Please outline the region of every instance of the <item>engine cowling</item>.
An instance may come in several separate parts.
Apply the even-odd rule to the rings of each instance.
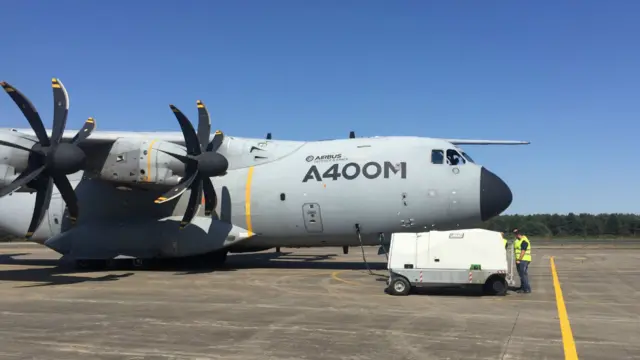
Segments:
[[[146,184],[174,186],[178,183],[185,172],[185,165],[180,161],[162,151],[170,152],[186,156],[186,149],[171,142],[125,138],[120,138],[114,142],[104,162],[99,171],[98,177],[103,180],[126,184]]]
[[[27,168],[29,156],[29,153],[26,151],[6,146],[0,145],[0,188],[8,185],[22,172]],[[35,142],[12,131],[2,131],[0,134],[0,140],[23,146],[23,147],[30,148],[34,146]]]

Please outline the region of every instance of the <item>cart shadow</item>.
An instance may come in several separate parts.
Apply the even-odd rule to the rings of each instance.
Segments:
[[[468,288],[453,287],[449,288],[418,288],[412,289],[411,293],[417,295],[435,296],[458,297],[477,297],[490,296],[482,292],[482,287],[474,288],[475,287]]]

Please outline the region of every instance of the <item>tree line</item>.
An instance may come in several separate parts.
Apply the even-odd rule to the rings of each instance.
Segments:
[[[516,227],[529,236],[551,238],[573,237],[592,238],[631,238],[640,237],[640,214],[610,213],[595,214],[583,213],[578,214],[569,213],[567,214],[543,214],[521,215],[502,215],[491,219],[479,225],[479,227],[496,231],[502,231],[508,234]]]
[[[504,232],[508,234],[516,227],[529,236],[551,238],[573,237],[590,238],[640,238],[640,214],[632,214],[614,213],[608,214],[571,213],[567,214],[501,215],[476,226],[485,229]],[[12,236],[0,230],[0,241],[21,241],[19,237]]]

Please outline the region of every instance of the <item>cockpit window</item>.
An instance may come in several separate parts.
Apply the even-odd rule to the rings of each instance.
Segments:
[[[447,162],[449,165],[456,166],[462,165],[466,163],[466,161],[462,155],[455,150],[449,148],[446,152]]]
[[[444,160],[444,151],[442,150],[432,150],[431,156],[431,160],[432,164],[443,164]]]
[[[467,160],[472,163],[476,163],[475,162],[466,152],[462,152],[462,154],[466,160]]]

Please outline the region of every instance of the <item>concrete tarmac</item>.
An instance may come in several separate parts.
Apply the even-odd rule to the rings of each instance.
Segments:
[[[80,272],[56,268],[58,255],[44,248],[8,246],[0,250],[0,359],[417,359],[561,359],[574,351],[580,359],[640,359],[640,250],[534,249],[534,260],[530,268],[533,294],[510,293],[503,297],[485,297],[471,291],[435,292],[398,298],[384,293],[386,271],[383,256],[376,255],[376,248],[366,248],[375,275],[369,275],[364,267],[359,248],[351,248],[350,254],[343,256],[341,248],[311,249],[282,249],[284,253],[267,252],[231,255],[223,269],[187,268],[143,270],[132,268],[123,262],[108,271]],[[554,283],[549,257],[553,255],[558,282]]]

